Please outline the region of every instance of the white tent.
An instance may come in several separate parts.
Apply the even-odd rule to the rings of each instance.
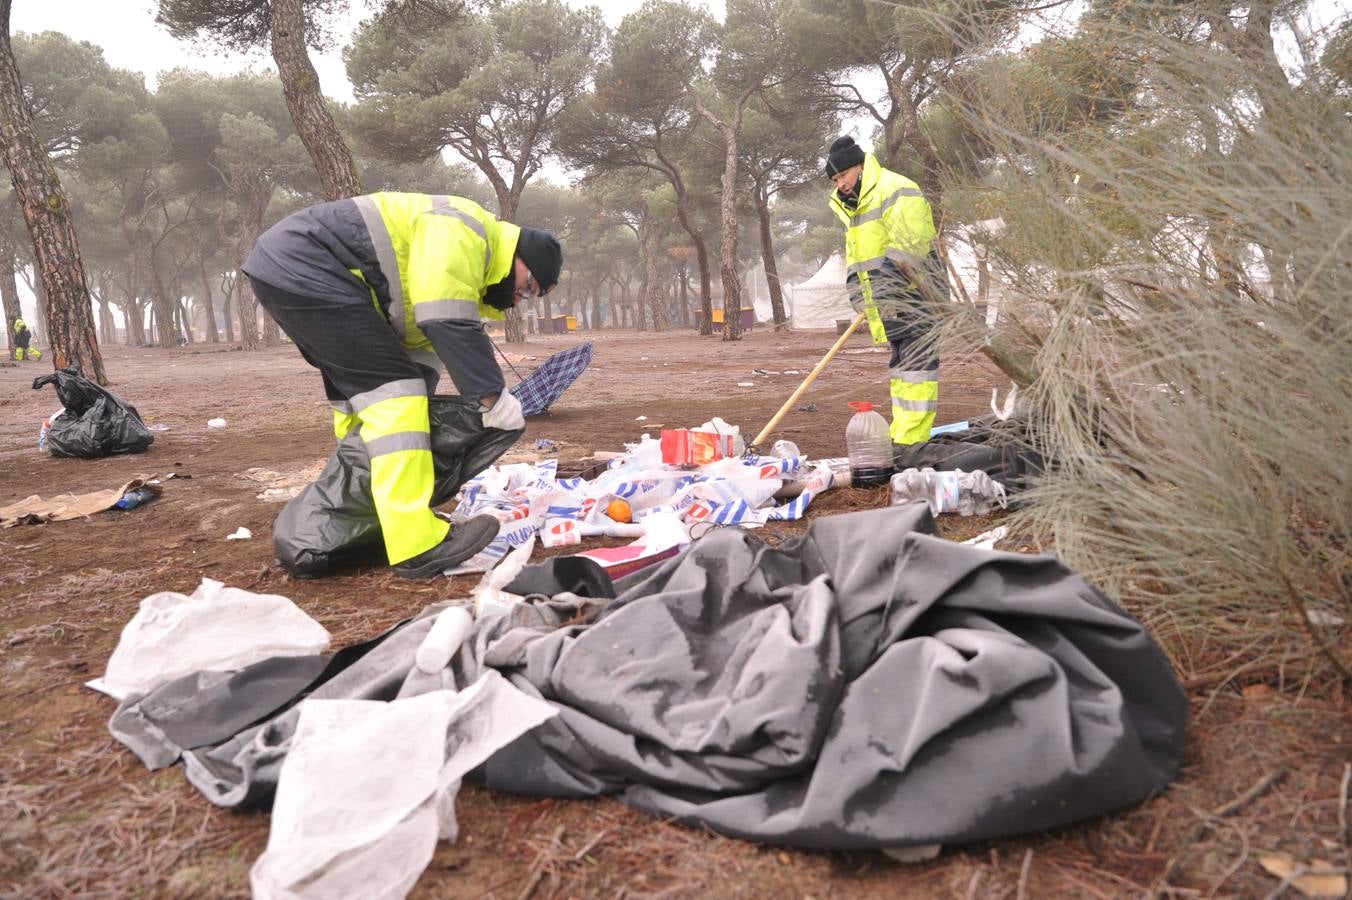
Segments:
[[[835,329],[837,320],[852,321],[856,314],[851,307],[846,294],[846,270],[843,257],[834,253],[817,272],[805,281],[793,286],[786,292],[789,296],[788,304],[792,327],[797,330],[806,329]]]

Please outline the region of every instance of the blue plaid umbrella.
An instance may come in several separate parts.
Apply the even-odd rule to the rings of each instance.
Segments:
[[[587,342],[578,346],[561,351],[550,356],[510,391],[522,404],[524,417],[534,416],[546,411],[566,390],[589,365],[593,357],[593,342]]]

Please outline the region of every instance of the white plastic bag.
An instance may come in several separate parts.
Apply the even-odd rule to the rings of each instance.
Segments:
[[[201,670],[234,670],[273,656],[297,656],[326,652],[331,641],[327,630],[287,598],[277,595],[263,595],[228,587],[213,579],[205,579],[191,596],[175,592],[160,592],[144,598],[136,615],[126,625],[103,678],[88,685],[119,700],[131,694],[144,694],[171,680]]]
[[[503,746],[557,713],[554,707],[515,688],[491,668],[464,692],[437,691],[391,702],[356,700],[306,700],[301,706],[295,734],[280,771],[267,849],[250,872],[255,900],[275,898],[402,898],[409,892],[432,857],[438,836],[453,840],[457,834],[453,803],[462,777]]]

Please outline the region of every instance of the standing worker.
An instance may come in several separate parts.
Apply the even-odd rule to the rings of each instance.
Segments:
[[[22,317],[16,317],[13,323],[12,332],[14,339],[14,360],[23,360],[29,357],[29,347],[31,339],[31,333]]]
[[[939,363],[937,348],[926,344],[927,319],[916,307],[948,296],[948,284],[932,244],[936,234],[930,205],[916,183],[881,166],[874,154],[863,151],[849,135],[832,142],[824,169],[836,186],[828,202],[846,227],[847,285],[854,308],[865,313],[874,343],[890,343],[892,350],[889,368],[892,415],[891,438],[894,445],[908,445],[928,441],[937,410]]]
[[[314,205],[280,220],[259,238],[243,267],[259,300],[310,363],[321,372],[340,441],[357,424],[370,457],[371,489],[389,562],[398,576],[429,578],[475,555],[497,535],[498,520],[486,515],[452,526],[429,508],[434,481],[427,396],[435,389],[439,358],[462,396],[479,401],[485,427],[517,432],[525,427],[521,404],[507,389],[480,318],[500,319],[520,298],[541,296],[557,284],[562,264],[561,246],[552,235],[499,220],[472,201],[454,196],[383,192]]]

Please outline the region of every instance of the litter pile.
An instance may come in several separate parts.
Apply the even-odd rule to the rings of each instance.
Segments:
[[[659,441],[646,435],[592,479],[558,477],[558,460],[491,467],[466,482],[453,517],[463,520],[486,512],[502,521],[502,530],[489,546],[451,573],[481,572],[493,568],[508,552],[540,538],[546,548],[577,544],[587,537],[634,537],[636,546],[657,553],[688,542],[714,526],[758,527],[769,521],[791,521],[803,518],[814,497],[831,487],[835,479],[829,463],[799,456],[727,456],[720,452],[702,466],[679,465],[668,462],[671,442],[664,439]],[[726,453],[738,449],[738,429],[715,419],[690,433],[727,436]]]
[[[579,797],[612,794],[639,809],[751,840],[809,848],[889,850],[994,839],[1052,828],[1138,803],[1173,780],[1181,757],[1187,703],[1165,656],[1136,621],[1055,558],[997,552],[938,539],[924,503],[818,518],[803,536],[771,549],[744,528],[713,529],[670,560],[614,583],[594,564],[566,557],[520,571],[498,590],[500,603],[436,605],[361,644],[323,654],[323,636],[277,598],[257,600],[208,585],[184,607],[184,619],[208,614],[232,630],[220,642],[204,641],[193,673],[160,597],[125,631],[107,681],[130,686],[110,724],[113,734],[153,768],[183,759],[188,779],[213,803],[232,808],[274,808],[273,834],[252,875],[258,896],[318,896],[340,884],[364,894],[402,897],[428,862],[436,836],[454,837],[454,793],[463,775],[497,789],[536,796]],[[270,627],[243,629],[275,648],[265,660],[239,641],[239,622],[269,616]],[[706,480],[672,489],[658,506]],[[158,642],[143,631],[155,622],[161,630]]]

